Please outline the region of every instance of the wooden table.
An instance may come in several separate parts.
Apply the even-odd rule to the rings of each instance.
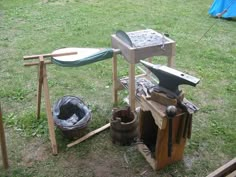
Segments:
[[[138,48],[132,47],[127,44],[124,42],[114,34],[111,36],[112,42],[112,48],[121,50],[121,55],[123,55],[129,65],[129,84],[128,88],[129,94],[129,104],[131,108],[131,111],[135,111],[135,64],[139,63],[141,61],[140,60],[149,58],[149,61],[151,61],[151,57],[156,56],[166,56],[168,60],[167,65],[170,67],[174,67],[175,54],[176,46],[175,41],[167,37],[165,37],[166,41],[163,46],[163,44],[153,45],[140,48]],[[114,52],[112,65],[113,69],[113,103],[116,104],[118,103],[118,92],[121,88],[119,78],[118,80],[117,59],[117,53],[115,53]],[[160,33],[157,34],[161,35]]]

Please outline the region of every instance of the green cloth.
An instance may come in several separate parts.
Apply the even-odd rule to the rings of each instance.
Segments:
[[[113,54],[113,49],[111,48],[107,48],[92,55],[84,58],[73,61],[63,61],[57,60],[53,58],[51,58],[51,61],[56,64],[64,67],[77,67],[89,64],[100,61],[107,59],[112,58]]]

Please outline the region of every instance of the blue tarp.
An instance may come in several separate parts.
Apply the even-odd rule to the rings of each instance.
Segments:
[[[208,13],[213,16],[217,16],[217,14],[221,13],[225,11],[226,11],[223,15],[223,16],[221,17],[226,18],[236,17],[236,0],[214,0],[214,2],[213,2],[211,7],[208,12]]]

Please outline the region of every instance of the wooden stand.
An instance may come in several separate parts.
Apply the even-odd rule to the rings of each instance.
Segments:
[[[57,145],[55,135],[53,118],[52,116],[50,99],[49,92],[47,77],[46,65],[51,63],[51,61],[45,61],[45,58],[50,57],[55,57],[78,54],[76,53],[78,52],[68,52],[64,53],[61,53],[45,54],[29,56],[25,56],[23,60],[37,59],[40,61],[36,62],[25,63],[24,66],[38,66],[38,79],[37,100],[37,105],[36,116],[38,120],[40,117],[41,101],[42,89],[44,93],[44,94],[48,123],[50,139],[51,141],[52,152],[55,156],[58,152]],[[67,145],[67,147],[71,147],[87,139],[104,130],[110,127],[110,123],[107,124],[89,133],[82,137]],[[115,55],[119,54],[120,52],[119,50],[115,50],[113,51]]]
[[[0,106],[0,143],[2,152],[3,164],[4,168],[7,169],[8,169],[9,166],[8,161],[7,150],[5,138],[4,128],[3,123],[2,116],[1,103]]]
[[[129,94],[129,103],[131,110],[131,111],[135,111],[135,64],[140,63],[138,62],[142,59],[149,58],[149,62],[151,57],[156,56],[166,56],[168,60],[167,65],[170,67],[174,67],[174,62],[176,46],[174,41],[168,38],[168,41],[163,49],[161,45],[152,46],[143,48],[132,48],[119,39],[116,35],[112,35],[112,47],[116,49],[120,49],[121,50],[121,54],[124,56],[127,61],[129,65],[129,84],[128,88]],[[114,53],[112,62],[113,74],[113,104],[117,105],[118,101],[118,90],[120,90],[120,85],[121,85],[118,78],[117,63],[117,53]]]
[[[179,132],[183,132],[181,127],[184,127],[180,124],[183,124],[187,121],[183,121],[185,118],[185,114],[182,110],[178,108],[177,115],[173,118],[172,137],[172,152],[171,157],[168,157],[168,125],[169,123],[166,114],[165,115],[166,106],[158,103],[151,100],[148,100],[144,97],[142,97],[141,102],[141,108],[139,116],[139,137],[141,141],[138,145],[139,150],[154,170],[158,170],[164,168],[164,167],[177,161],[182,160],[183,156],[186,140],[181,133],[180,139],[178,136]]]
[[[46,65],[52,63],[49,61],[45,61],[44,58],[49,57],[61,56],[77,54],[74,52],[69,52],[71,53],[53,54],[45,54],[29,56],[25,56],[24,59],[25,60],[36,59],[40,60],[37,62],[25,63],[24,66],[38,66],[38,81],[37,100],[37,105],[36,116],[38,120],[40,116],[41,100],[42,91],[43,89],[45,102],[47,118],[48,122],[49,133],[51,144],[52,151],[53,155],[57,155],[58,153],[57,144],[55,136],[54,123],[51,110],[51,106],[49,92],[47,76]]]

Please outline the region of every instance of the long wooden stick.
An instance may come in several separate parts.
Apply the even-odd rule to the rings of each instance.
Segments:
[[[91,132],[75,141],[67,145],[67,147],[71,147],[82,142],[83,141],[91,137],[92,136],[93,136],[98,133],[110,127],[110,123],[107,124]]]
[[[24,60],[37,59],[41,56],[45,57],[43,58],[48,57],[56,57],[60,56],[73,55],[77,54],[77,52],[66,52],[64,53],[59,53],[51,54],[53,53],[46,54],[34,55],[28,56],[24,56],[24,58],[23,56]]]
[[[9,166],[8,161],[7,151],[6,144],[4,129],[3,124],[2,116],[1,103],[0,105],[0,142],[2,151],[3,163],[5,169],[8,169]]]
[[[40,62],[31,62],[29,63],[24,63],[24,65],[25,67],[32,66],[40,65]],[[50,61],[45,61],[44,64],[52,64],[52,62]]]
[[[53,154],[56,155],[58,154],[57,144],[55,136],[54,125],[53,117],[52,116],[50,100],[49,93],[47,77],[46,70],[46,66],[47,65],[43,64],[43,84],[45,103],[47,116],[48,122],[49,134],[51,143],[52,151]]]

